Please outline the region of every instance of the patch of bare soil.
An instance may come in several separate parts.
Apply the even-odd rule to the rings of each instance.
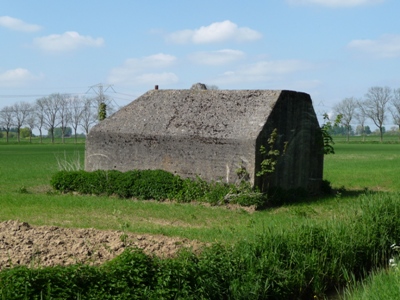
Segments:
[[[64,228],[53,226],[32,226],[27,223],[13,220],[0,222],[0,270],[20,265],[24,265],[34,267],[44,266],[67,265],[78,263],[97,265],[112,259],[123,252],[126,248],[131,247],[139,248],[149,255],[155,255],[161,257],[173,257],[182,247],[190,247],[195,251],[199,251],[203,244],[197,241],[193,241],[186,239],[170,237],[159,235],[155,236],[144,234],[125,233],[121,231],[105,231],[93,229],[82,229]]]

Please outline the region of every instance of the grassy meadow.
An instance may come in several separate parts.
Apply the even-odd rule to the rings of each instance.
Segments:
[[[220,207],[209,207],[198,204],[162,203],[151,201],[134,201],[115,198],[68,194],[60,195],[52,190],[49,183],[52,175],[65,165],[84,165],[84,144],[57,144],[42,144],[22,145],[16,144],[0,145],[1,164],[0,169],[0,221],[16,219],[35,225],[53,225],[57,226],[108,229],[119,229],[122,224],[128,225],[128,230],[135,232],[179,236],[209,242],[234,242],[242,238],[251,239],[257,233],[268,227],[275,228],[298,226],[303,223],[315,222],[345,214],[357,195],[366,188],[379,191],[394,191],[400,187],[400,179],[395,177],[396,160],[400,163],[400,144],[355,145],[338,143],[336,147],[336,155],[327,156],[325,160],[325,179],[331,181],[334,188],[352,189],[352,193],[344,193],[338,202],[338,196],[325,197],[274,209],[249,213],[243,209],[231,210]],[[365,145],[370,151],[364,149]]]
[[[73,139],[62,145],[59,140],[54,144],[23,141],[19,144],[14,142],[6,144],[2,138],[0,142],[0,221],[13,219],[27,222],[33,225],[50,225],[68,227],[107,229],[119,230],[123,227],[127,231],[140,233],[161,234],[224,244],[234,244],[240,241],[252,241],[265,232],[283,232],[302,227],[324,226],[328,222],[335,223],[351,221],[357,213],[361,202],[378,201],[387,197],[397,200],[400,187],[400,178],[397,173],[400,162],[400,144],[394,142],[386,143],[378,143],[374,140],[363,142],[359,140],[348,143],[336,138],[335,150],[337,154],[325,156],[324,178],[330,181],[335,191],[332,195],[304,200],[298,203],[256,212],[249,212],[243,209],[227,209],[223,207],[211,207],[198,204],[185,204],[149,201],[125,200],[112,197],[104,197],[56,193],[51,188],[49,183],[51,176],[61,168],[75,168],[84,166],[84,143],[80,142],[75,144]],[[384,271],[375,275],[362,283],[354,284],[352,290],[346,290],[346,299],[379,299],[372,297],[363,297],[362,293],[368,291],[372,296],[376,289],[384,289],[378,283],[387,281],[384,276],[388,276],[396,283],[399,279],[398,274],[392,275]]]

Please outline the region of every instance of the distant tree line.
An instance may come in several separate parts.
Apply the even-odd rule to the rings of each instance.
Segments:
[[[72,129],[71,127],[67,127],[63,129],[61,127],[57,127],[55,128],[54,129],[54,137],[57,138],[61,138],[62,136],[62,132],[66,133],[65,134],[65,137],[71,137],[72,135]],[[36,137],[35,136],[28,127],[24,127],[20,129],[20,138],[29,138],[32,134],[32,137]],[[11,138],[17,136],[18,130],[17,128],[11,128],[9,131],[9,137]],[[3,132],[6,132],[6,128],[4,128],[0,126],[0,139],[4,136]],[[84,132],[79,134],[77,134],[78,138],[80,136],[85,136]],[[47,131],[47,136],[51,136],[51,135],[50,131]]]
[[[343,99],[343,100],[334,106],[334,113],[336,116],[341,115],[341,128],[336,128],[335,130],[347,135],[347,140],[349,140],[349,136],[354,133],[351,125],[354,121],[358,122],[356,133],[362,135],[364,140],[366,135],[372,133],[369,127],[365,126],[366,120],[370,120],[377,126],[380,137],[380,141],[383,142],[383,135],[385,132],[385,128],[384,124],[388,121],[391,116],[394,125],[398,126],[398,132],[400,135],[400,89],[392,89],[388,87],[377,87],[371,87],[362,99],[357,99],[353,97]]]
[[[90,98],[79,96],[72,96],[68,94],[63,94],[55,93],[48,96],[37,99],[35,103],[19,102],[13,105],[3,107],[0,111],[0,126],[5,133],[5,137],[9,142],[10,133],[16,132],[18,143],[20,140],[23,126],[27,126],[29,133],[30,142],[31,141],[33,129],[39,130],[40,142],[42,142],[43,136],[43,131],[47,130],[48,134],[51,138],[52,144],[56,135],[61,136],[63,144],[65,136],[70,136],[73,129],[75,140],[77,142],[77,133],[78,129],[82,129],[87,136],[90,128],[97,122],[105,118],[107,113],[112,112],[112,107],[110,99],[104,97],[100,98]]]

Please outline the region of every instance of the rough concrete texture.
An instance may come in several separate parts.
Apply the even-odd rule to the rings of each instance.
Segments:
[[[250,183],[261,186],[264,179],[256,177],[262,159],[260,155],[260,146],[266,142],[273,129],[277,128],[279,137],[276,145],[282,154],[285,147],[285,154],[280,157],[278,164],[279,168],[269,180],[271,185],[287,188],[310,188],[322,179],[323,156],[318,138],[319,127],[310,96],[304,93],[276,90],[207,90],[192,89],[188,90],[152,90],[146,93],[91,129],[87,138],[86,149],[86,170],[107,169],[115,169],[123,171],[134,169],[163,169],[185,177],[199,176],[207,180],[221,180],[232,183],[238,180],[237,169],[241,167],[248,171]]]

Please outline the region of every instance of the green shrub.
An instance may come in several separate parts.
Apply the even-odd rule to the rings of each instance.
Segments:
[[[63,170],[53,175],[50,182],[53,188],[63,193],[76,192],[84,194],[107,195],[116,195],[122,198],[154,199],[159,200],[173,199],[179,202],[189,202],[194,201],[205,202],[215,205],[226,203],[233,203],[245,206],[249,206],[254,205],[258,207],[262,207],[266,199],[265,195],[253,191],[249,184],[242,182],[239,186],[218,182],[213,182],[209,183],[199,177],[195,179],[182,179],[178,176],[162,170],[133,170],[124,173],[116,170],[104,171],[106,170],[98,170],[93,172],[79,171],[67,171]]]
[[[203,201],[205,194],[209,191],[210,187],[209,183],[199,177],[195,178],[197,179],[192,179],[188,178],[183,181],[181,190],[177,192],[174,198],[175,199],[179,202]]]
[[[182,188],[182,181],[179,177],[165,171],[159,170],[145,170],[141,171],[137,170],[123,173],[115,170],[106,171],[102,170],[98,170],[93,172],[79,171],[61,171],[52,176],[51,183],[53,188],[64,193],[74,191],[84,194],[109,195],[114,194],[124,198],[131,197],[136,197],[142,199],[167,199],[172,197]]]
[[[137,197],[141,199],[152,199],[161,200],[166,199],[173,198],[176,193],[180,190],[182,185],[182,181],[179,176],[176,176],[168,172],[161,170],[142,170],[140,174],[139,178],[133,182],[133,184],[131,188],[132,196]]]
[[[101,287],[96,287],[96,292],[90,296],[95,299],[94,295],[98,295],[98,299],[105,299],[103,295],[113,296],[108,299],[146,299],[150,289],[154,284],[156,268],[156,261],[152,257],[145,255],[140,249],[128,249],[113,260],[100,267],[100,271],[105,274],[104,281],[100,283]]]
[[[113,193],[122,198],[129,198],[134,196],[134,194],[132,190],[132,184],[140,178],[141,174],[142,173],[138,170],[134,170],[123,173],[117,172],[115,174],[119,174],[122,176],[116,176],[115,180],[110,183],[111,187],[113,183],[114,188],[113,189]]]

